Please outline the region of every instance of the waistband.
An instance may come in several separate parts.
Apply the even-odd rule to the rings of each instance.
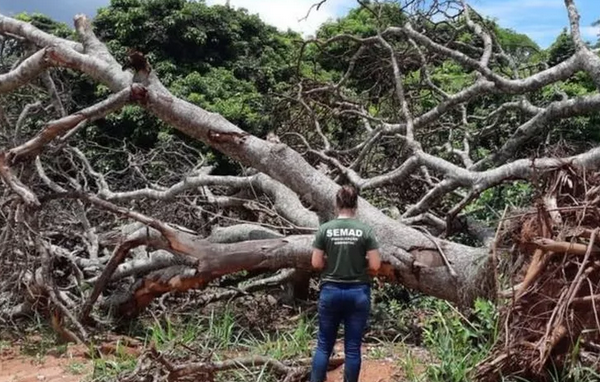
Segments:
[[[365,287],[370,288],[371,284],[370,283],[358,282],[341,282],[327,281],[323,281],[321,285],[321,288],[328,286],[340,289],[350,289],[363,288]]]

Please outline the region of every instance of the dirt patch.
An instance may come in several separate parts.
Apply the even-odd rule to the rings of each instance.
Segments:
[[[395,364],[389,361],[373,360],[363,360],[361,364],[361,372],[359,382],[387,382],[398,381],[399,375],[399,369]],[[343,382],[343,375],[344,367],[341,366],[328,373],[327,378],[327,382]]]
[[[375,360],[373,359],[366,359],[365,356],[372,351],[374,347],[369,344],[363,344],[362,348],[363,358],[361,364],[361,371],[359,379],[359,382],[389,382],[402,380],[401,379],[400,369],[397,364],[388,358]],[[327,382],[343,382],[344,365],[343,365],[327,373]],[[344,352],[343,351],[344,347],[342,339],[338,339],[334,348],[333,355],[336,356],[343,356]]]
[[[77,347],[71,347],[63,354],[50,354],[38,359],[19,354],[18,348],[14,348],[6,349],[0,353],[0,382],[79,382],[83,380],[85,376],[92,371],[92,366],[89,360],[85,358],[84,354],[85,350]]]

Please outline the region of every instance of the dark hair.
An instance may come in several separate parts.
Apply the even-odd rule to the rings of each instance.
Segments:
[[[357,208],[358,191],[353,186],[349,185],[345,185],[340,189],[339,189],[336,195],[336,204],[339,209],[353,209]]]

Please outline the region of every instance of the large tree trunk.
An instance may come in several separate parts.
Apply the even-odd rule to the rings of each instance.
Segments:
[[[165,293],[205,287],[209,282],[222,276],[244,270],[249,271],[259,270],[264,271],[293,268],[307,271],[311,269],[310,263],[313,235],[299,235],[282,238],[261,240],[250,240],[234,243],[218,243],[181,231],[161,228],[160,232],[154,229],[149,233],[145,228],[133,233],[119,246],[127,251],[136,245],[146,244],[194,259],[192,267],[189,262],[183,266],[178,258],[172,259],[172,267],[162,263],[161,269],[150,274],[137,282],[129,294],[114,298],[109,304],[117,305],[121,314],[127,316],[135,314],[145,307],[155,298]],[[486,250],[439,242],[440,249],[451,259],[451,267],[456,270],[456,277],[451,276],[448,268],[440,257],[438,248],[432,243],[412,248],[406,253],[399,245],[384,239],[381,244],[385,262],[378,275],[389,282],[397,282],[424,293],[462,304],[469,304],[475,296],[490,296],[494,293],[492,275],[486,267],[488,263]],[[105,286],[98,281],[95,288],[100,292]],[[236,235],[234,226],[230,234]]]

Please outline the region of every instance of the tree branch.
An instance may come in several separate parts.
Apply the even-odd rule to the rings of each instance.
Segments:
[[[0,31],[24,38],[32,42],[39,47],[46,47],[56,45],[62,45],[79,52],[83,50],[82,45],[78,43],[69,40],[63,39],[41,31],[29,23],[17,20],[0,14]]]
[[[16,193],[27,206],[32,207],[39,207],[40,203],[36,195],[14,175],[7,163],[6,155],[4,152],[0,152],[0,176],[5,183]]]
[[[48,62],[47,57],[48,49],[44,48],[29,57],[14,69],[9,72],[4,74],[0,74],[0,94],[10,92],[24,85],[32,80],[45,71],[51,64]],[[0,16],[0,20],[2,20],[2,16]]]
[[[9,150],[7,157],[9,161],[13,162],[18,161],[27,156],[36,155],[49,143],[57,137],[65,134],[70,130],[74,128],[80,123],[87,120],[92,120],[103,117],[135,99],[137,93],[143,89],[134,84],[131,88],[127,88],[97,104],[73,114],[55,121],[49,122],[46,127],[33,138],[19,146]]]

